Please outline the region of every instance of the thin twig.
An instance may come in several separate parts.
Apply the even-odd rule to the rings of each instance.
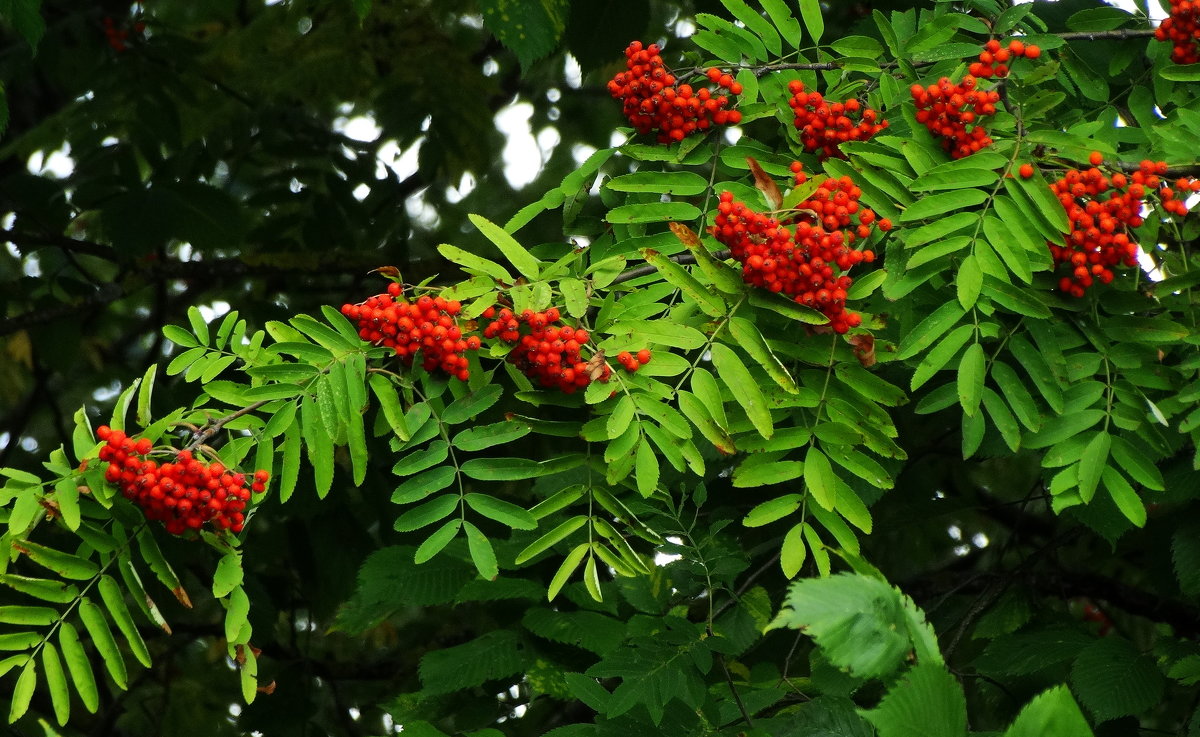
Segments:
[[[646,264],[621,273],[612,280],[611,284],[617,284],[655,273],[657,269],[654,265]],[[696,259],[693,253],[684,253],[669,257],[671,261],[683,265],[696,263]],[[722,260],[730,256],[730,250],[721,250],[709,253],[715,260]]]
[[[184,449],[193,451],[198,448],[230,422],[237,418],[245,415],[267,404],[270,400],[260,400],[211,422],[202,428],[192,439]]]

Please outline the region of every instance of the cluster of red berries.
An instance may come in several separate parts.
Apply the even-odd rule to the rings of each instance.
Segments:
[[[729,109],[731,99],[722,90],[734,95],[742,93],[742,85],[717,68],[707,69],[707,78],[716,85],[716,90],[705,87],[696,90],[689,84],[676,85],[677,78],[664,66],[657,43],[644,47],[640,41],[633,41],[626,49],[627,71],[619,73],[607,84],[612,98],[623,100],[623,114],[641,134],[656,132],[659,143],[679,141],[694,132],[707,130],[713,125],[738,124],[741,120],[741,112]]]
[[[563,325],[560,321],[560,310],[552,307],[543,312],[528,310],[516,315],[507,307],[498,311],[490,306],[482,315],[492,321],[484,328],[484,338],[498,337],[503,341],[515,345],[507,358],[521,371],[544,387],[555,387],[568,394],[586,386],[594,380],[607,381],[611,375],[611,369],[604,361],[600,353],[587,362],[582,358],[581,349],[590,339],[589,333],[584,329]],[[520,329],[521,324],[528,326],[528,332],[523,334]]]
[[[992,39],[987,42],[979,56],[979,60],[969,65],[968,71],[972,76],[984,78],[999,77],[1007,77],[1009,73],[1009,62],[1018,58],[1036,59],[1042,54],[1039,46],[1028,44],[1016,39],[1010,40],[1005,49],[998,40]]]
[[[618,362],[630,373],[636,372],[641,366],[650,362],[652,355],[648,349],[641,349],[635,354],[625,351],[618,353],[617,358]]]
[[[995,114],[999,93],[995,90],[985,91],[976,89],[977,78],[968,74],[957,85],[944,76],[936,84],[927,87],[917,84],[909,88],[917,108],[916,119],[942,140],[942,146],[956,159],[962,158],[990,145],[993,141],[981,123],[981,119]]]
[[[1170,41],[1173,45],[1171,60],[1178,64],[1191,64],[1200,63],[1200,2],[1193,0],[1170,0],[1171,10],[1170,16],[1162,22],[1155,32],[1155,37],[1161,41]]]
[[[887,120],[879,121],[879,111],[865,107],[856,99],[829,104],[818,91],[806,92],[804,83],[798,80],[792,80],[787,87],[792,94],[788,104],[793,109],[795,126],[800,132],[801,141],[806,151],[820,151],[820,158],[845,158],[839,147],[842,142],[867,140],[888,126]]]
[[[742,265],[743,279],[749,284],[788,296],[795,302],[815,308],[827,316],[834,331],[842,334],[861,323],[861,315],[845,310],[846,294],[853,281],[845,272],[860,262],[872,262],[875,254],[870,250],[856,250],[849,247],[858,239],[868,237],[874,225],[885,231],[891,229],[890,220],[876,220],[875,212],[859,206],[861,191],[848,177],[826,179],[812,196],[784,215],[786,223],[767,214],[755,212],[741,202],[735,202],[731,192],[721,192],[713,233]],[[799,162],[792,165],[797,185],[807,180]]]
[[[456,318],[461,311],[461,302],[425,295],[412,302],[403,298],[401,285],[394,282],[388,285],[388,293],[374,296],[359,305],[344,304],[341,309],[342,314],[357,322],[360,337],[372,343],[392,348],[406,365],[411,365],[418,351],[422,356],[422,367],[427,371],[438,369],[465,382],[469,377],[468,361],[466,351],[480,349],[480,340],[477,336],[463,337]]]
[[[116,27],[114,20],[111,16],[104,16],[103,21],[104,31],[106,39],[110,46],[115,51],[119,53],[124,51],[128,48],[129,32],[127,29]],[[135,33],[139,35],[143,33],[145,29],[145,23],[138,21],[133,27]]]
[[[188,530],[198,530],[206,523],[211,523],[214,529],[241,532],[245,522],[244,512],[252,492],[262,493],[269,478],[269,471],[259,469],[251,477],[228,470],[219,461],[206,465],[195,459],[190,451],[178,451],[173,462],[160,464],[146,457],[152,450],[152,442],[148,438],[134,439],[122,431],[100,426],[97,430],[98,437],[107,443],[100,448],[99,459],[109,464],[105,472],[106,480],[118,486],[124,496],[140,506],[148,519],[163,522],[168,533],[179,535]]]
[[[1131,237],[1130,230],[1143,224],[1142,210],[1148,195],[1156,191],[1164,209],[1178,215],[1187,214],[1187,206],[1176,194],[1200,191],[1200,181],[1179,178],[1174,189],[1160,179],[1167,170],[1166,162],[1141,161],[1137,171],[1128,176],[1120,171],[1106,177],[1099,167],[1103,162],[1100,152],[1092,152],[1090,159],[1091,167],[1085,170],[1068,170],[1062,178],[1051,184],[1051,188],[1067,212],[1071,225],[1065,246],[1048,244],[1055,263],[1069,265],[1071,273],[1060,278],[1059,287],[1064,292],[1080,298],[1096,281],[1106,285],[1114,279],[1113,268],[1119,266],[1136,266],[1138,245]]]

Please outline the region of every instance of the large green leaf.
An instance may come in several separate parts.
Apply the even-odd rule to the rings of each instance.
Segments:
[[[866,713],[866,717],[876,728],[880,737],[965,737],[967,730],[966,701],[961,686],[944,667],[933,664],[918,664],[904,678],[887,692],[878,707]]]

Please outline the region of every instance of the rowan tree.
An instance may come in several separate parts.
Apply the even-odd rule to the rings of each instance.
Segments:
[[[1162,22],[1097,2],[820,4],[817,0],[722,0],[720,4],[519,2],[222,4],[160,0],[131,7],[17,0],[0,6],[10,44],[0,58],[7,126],[0,152],[1,397],[0,674],[17,734],[379,734],[594,737],[618,734],[933,737],[1200,733],[1200,589],[1200,359],[1196,315],[1200,110],[1200,5],[1172,1]],[[545,161],[525,184],[492,118],[530,112]]]

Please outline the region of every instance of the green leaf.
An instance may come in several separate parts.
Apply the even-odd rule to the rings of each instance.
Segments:
[[[463,522],[463,528],[466,534],[470,557],[480,575],[487,580],[495,580],[498,575],[498,568],[495,553],[490,541],[479,529],[469,522]]]
[[[537,528],[537,522],[531,514],[521,507],[488,495],[477,493],[469,493],[464,496],[467,505],[484,516],[516,529],[524,529],[531,530]]]
[[[193,333],[197,339],[200,346],[208,346],[210,343],[210,336],[207,324],[197,306],[188,306],[187,315]]]
[[[1039,215],[1043,217],[1056,233],[1067,233],[1070,229],[1070,223],[1065,209],[1051,190],[1038,168],[1034,166],[1034,176],[1029,178],[1021,177],[1015,177],[1005,180],[1005,187],[1012,193],[1012,189],[1019,189],[1034,206]]]
[[[447,244],[437,246],[438,253],[451,262],[463,267],[468,273],[478,273],[506,283],[513,283],[513,278],[504,267],[493,261],[476,255],[455,246]]]
[[[678,288],[688,297],[706,314],[712,317],[724,317],[728,312],[728,308],[723,299],[709,290],[684,268],[668,257],[652,249],[642,249],[641,254],[647,262],[655,267],[666,281]]]
[[[59,627],[59,642],[66,665],[76,689],[85,708],[91,713],[95,713],[99,704],[99,695],[90,661],[80,641],[76,628],[71,623],[63,621]]]
[[[801,507],[804,497],[799,494],[790,494],[760,503],[750,510],[743,519],[742,524],[747,527],[760,527],[782,519],[792,514]]]
[[[1100,481],[1101,475],[1106,466],[1111,445],[1111,437],[1106,431],[1101,431],[1092,438],[1084,449],[1079,463],[1078,484],[1077,491],[1085,503],[1090,502]]]
[[[804,466],[802,462],[786,460],[751,464],[747,462],[740,464],[734,471],[731,484],[736,488],[755,488],[768,485],[786,482],[800,477],[803,473]]]
[[[1165,66],[1159,70],[1159,75],[1164,79],[1172,81],[1187,82],[1191,82],[1200,81],[1200,64],[1178,65],[1173,64]]]
[[[0,623],[24,625],[42,626],[49,625],[58,619],[58,611],[50,607],[7,605],[0,607]]]
[[[120,587],[111,576],[105,575],[100,578],[97,587],[103,601],[113,621],[126,639],[135,658],[147,668],[151,667],[152,663],[147,647],[138,630],[126,605]]]
[[[876,728],[880,737],[965,737],[967,724],[966,704],[962,687],[944,667],[928,663],[920,663],[908,672],[904,679],[888,690],[878,707],[866,713],[866,717]]]
[[[79,594],[79,589],[75,585],[64,583],[60,581],[33,578],[4,573],[0,573],[0,583],[38,599],[55,603],[71,603]]]
[[[314,472],[314,482],[318,496],[323,499],[331,489],[334,469],[333,442],[328,433],[317,402],[311,395],[305,394],[301,404],[301,423],[305,448]]]
[[[1112,456],[1121,467],[1134,481],[1151,490],[1161,491],[1165,489],[1164,481],[1161,472],[1147,457],[1145,453],[1137,448],[1129,441],[1119,436],[1113,436],[1110,451]]]
[[[42,650],[43,664],[47,686],[51,696],[51,701],[57,722],[61,726],[65,725],[69,719],[70,711],[70,693],[60,657],[57,650],[52,643],[46,642]]]
[[[244,640],[240,636],[247,627],[249,608],[249,598],[242,587],[235,587],[228,597],[224,625],[224,633],[228,644],[244,644]]]
[[[967,212],[960,212],[916,228],[907,228],[899,232],[906,248],[912,248],[943,239],[947,236],[961,229],[974,225],[979,217],[975,213]]]
[[[447,522],[424,541],[417,549],[414,555],[414,563],[420,565],[430,560],[448,545],[456,537],[463,521],[459,519],[454,519]]]
[[[781,388],[794,395],[798,390],[794,379],[769,346],[763,336],[751,321],[741,317],[734,316],[729,319],[727,324],[731,335],[739,346],[751,356]]]
[[[683,171],[665,172],[639,171],[634,173],[617,176],[607,181],[604,186],[611,190],[623,192],[645,192],[686,196],[700,195],[707,189],[708,183],[706,179],[692,172]]]
[[[1067,687],[1060,685],[1043,692],[1030,701],[1021,711],[1010,727],[1005,731],[1003,737],[1046,737],[1050,735],[1057,737],[1095,737],[1088,723]],[[1029,5],[1015,6],[1024,9]]]
[[[979,260],[975,254],[970,254],[961,261],[955,280],[958,300],[964,309],[970,309],[975,303],[981,291],[983,280],[983,274]]]
[[[982,345],[978,341],[970,345],[964,353],[960,362],[957,377],[957,385],[959,401],[967,415],[972,416],[977,412],[981,398],[986,374],[986,358]]]
[[[686,202],[654,202],[650,203],[623,205],[611,208],[605,218],[609,223],[616,224],[648,223],[657,222],[677,222],[695,220],[702,214],[696,206]]]
[[[794,48],[799,48],[802,40],[802,34],[799,23],[794,17],[789,3],[785,0],[761,0],[761,3],[766,11],[769,18],[782,37]]]
[[[802,568],[807,556],[807,549],[802,534],[805,525],[801,523],[794,526],[787,532],[783,539],[780,555],[780,564],[785,576],[790,579],[795,577]]]
[[[229,552],[220,559],[214,572],[212,591],[215,598],[224,598],[236,587],[243,583],[244,574],[242,566],[241,554],[236,552]]]
[[[520,565],[534,558],[564,540],[587,524],[589,517],[582,515],[578,515],[563,522],[550,531],[540,537],[521,551],[516,557],[515,562]]]
[[[595,556],[589,556],[585,565],[584,582],[587,589],[592,599],[598,602],[604,601],[603,599]]]
[[[805,456],[804,467],[804,477],[806,488],[816,502],[826,510],[833,511],[835,507],[838,494],[837,481],[828,458],[814,446],[810,446]]]
[[[570,7],[566,0],[482,0],[478,6],[486,26],[500,42],[517,56],[523,69],[528,69],[535,62],[553,51],[562,35]]]
[[[965,311],[955,302],[947,301],[916,325],[901,341],[897,348],[896,358],[902,360],[913,357],[923,352],[952,327],[965,315]]]
[[[783,606],[771,627],[784,626],[802,630],[813,638],[825,657],[833,664],[860,678],[871,678],[890,674],[901,665],[912,645],[907,634],[900,593],[883,581],[860,575],[838,574],[822,578],[801,580],[791,584]]]
[[[1072,666],[1071,677],[1075,692],[1085,707],[1100,721],[1140,714],[1160,703],[1164,687],[1164,679],[1153,658],[1139,653],[1132,643],[1120,637],[1108,637],[1096,640],[1081,652]]]
[[[127,673],[125,664],[119,649],[101,609],[87,597],[82,597],[79,602],[78,610],[81,620],[92,639],[93,644],[101,656],[110,675],[118,686],[123,690],[127,689]]]
[[[1020,427],[1001,397],[989,387],[984,386],[982,390],[982,402],[993,424],[1001,435],[1009,449],[1015,453],[1019,450],[1021,436]]]
[[[562,589],[590,549],[588,543],[581,543],[574,548],[565,558],[552,579],[547,592],[547,600],[552,601]]]
[[[824,26],[822,11],[820,7],[819,0],[800,0],[800,6],[801,16],[805,26],[809,32],[809,36],[814,43],[818,42],[823,34]]]
[[[491,481],[514,480],[533,478],[559,472],[575,466],[583,459],[580,455],[566,455],[540,462],[525,458],[481,458],[469,460],[461,465],[461,472],[468,477],[480,480]]]
[[[137,535],[140,554],[160,582],[171,591],[178,601],[186,607],[191,608],[191,602],[178,577],[162,553],[149,528],[142,528]]]
[[[774,431],[771,415],[765,399],[756,382],[733,350],[721,343],[714,343],[711,347],[711,358],[718,375],[743,409],[758,432],[765,438],[770,438]]]
[[[958,352],[973,336],[975,328],[972,324],[961,325],[940,341],[934,348],[929,351],[917,367],[912,376],[910,388],[915,391],[949,363]]]
[[[394,524],[394,530],[401,532],[409,532],[431,524],[445,518],[458,508],[460,497],[456,494],[444,494],[407,511],[398,518]]]
[[[651,497],[657,488],[660,472],[658,459],[648,440],[643,439],[638,448],[635,460],[635,478],[638,490],[644,497]]]
[[[407,504],[422,500],[431,494],[446,488],[453,482],[457,474],[456,469],[452,466],[448,465],[433,468],[410,478],[398,487],[394,492],[391,498],[392,503],[399,504]]]
[[[990,275],[985,275],[981,293],[998,304],[1018,314],[1030,317],[1041,318],[1047,318],[1051,316],[1051,310],[1039,299],[1040,295],[1031,289],[1022,287],[1004,282]]]
[[[37,683],[37,674],[36,661],[31,658],[26,662],[22,671],[16,682],[13,690],[8,721],[10,725],[21,718],[27,711]]]
[[[694,350],[704,345],[707,341],[703,333],[693,327],[671,323],[665,320],[624,320],[612,324],[605,332],[615,336],[628,336],[628,341],[644,347],[649,344],[660,344],[687,350]],[[604,341],[601,347],[606,349],[612,339]]]
[[[99,572],[99,565],[92,560],[61,552],[27,540],[12,542],[14,549],[24,554],[33,561],[65,578],[73,580],[89,580]]]
[[[800,305],[779,295],[759,290],[751,290],[748,300],[752,306],[771,310],[790,319],[809,324],[820,325],[830,322],[827,317],[814,309]]]
[[[532,281],[537,279],[539,275],[539,261],[522,246],[503,228],[476,214],[469,214],[468,218],[504,255],[520,274]],[[498,3],[502,8],[504,3]],[[522,20],[527,23],[527,18]]]
[[[982,204],[988,197],[984,191],[976,189],[963,189],[924,197],[919,199],[905,209],[900,222],[910,222],[933,218],[957,210]]]
[[[771,23],[766,20],[755,10],[748,6],[744,0],[720,0],[726,9],[764,44],[770,53],[777,56],[782,53],[782,46],[780,37]]]
[[[527,435],[533,430],[531,424],[517,420],[506,420],[496,423],[471,427],[458,433],[452,438],[451,443],[455,448],[467,451],[477,451],[498,445],[507,444]]]
[[[712,413],[719,410],[719,405],[711,409],[696,395],[685,390],[681,390],[676,393],[680,410],[696,429],[719,451],[726,455],[732,455],[736,450],[732,440],[726,431],[719,426],[713,418]]]
[[[1147,520],[1147,513],[1145,505],[1129,483],[1116,469],[1104,465],[1101,475],[1104,485],[1117,507],[1128,520],[1137,527],[1144,527]]]
[[[1063,393],[1058,381],[1044,356],[1022,335],[1014,335],[1009,340],[1008,347],[1013,356],[1030,376],[1039,392],[1050,408],[1056,413],[1064,412],[1065,407]]]

